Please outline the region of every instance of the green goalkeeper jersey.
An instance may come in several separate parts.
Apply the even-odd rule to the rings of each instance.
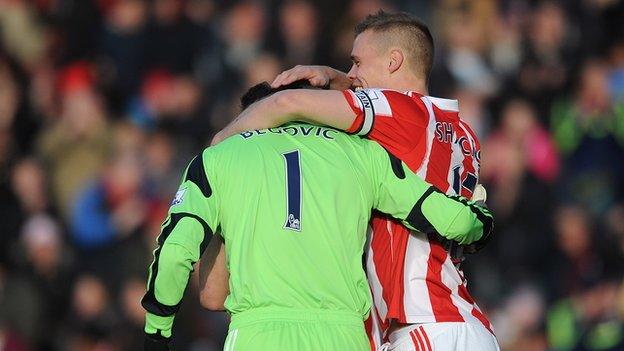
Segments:
[[[355,312],[365,318],[370,308],[371,297],[362,262],[367,226],[373,208],[402,220],[410,228],[426,232],[437,231],[440,235],[464,244],[478,240],[491,226],[491,217],[487,211],[459,198],[452,199],[436,191],[376,143],[342,133],[330,128],[304,124],[291,124],[286,126],[236,135],[215,146],[206,149],[192,160],[186,171],[162,228],[148,280],[148,289],[142,304],[147,309],[146,332],[170,336],[173,317],[179,305],[193,268],[215,231],[220,231],[225,243],[227,265],[230,273],[230,293],[225,303],[226,309],[233,314],[256,308],[271,307]]]

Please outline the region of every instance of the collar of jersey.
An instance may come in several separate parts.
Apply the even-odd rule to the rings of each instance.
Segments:
[[[441,110],[446,111],[455,112],[459,112],[459,104],[458,100],[441,98],[437,97],[429,96],[425,96],[413,91],[402,92],[407,95],[412,96],[415,94],[424,97]],[[383,89],[386,90],[391,90],[389,89]]]
[[[442,110],[446,111],[459,112],[459,105],[458,100],[447,99],[443,98],[428,96],[425,97],[430,100],[435,106]]]

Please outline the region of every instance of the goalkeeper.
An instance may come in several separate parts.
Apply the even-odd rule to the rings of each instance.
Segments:
[[[225,242],[227,265],[230,275],[230,292],[224,305],[232,317],[224,350],[370,350],[363,323],[371,306],[370,292],[361,260],[366,237],[366,227],[373,208],[402,220],[411,229],[429,233],[434,232],[462,244],[474,242],[490,234],[493,219],[487,210],[459,198],[449,198],[419,178],[376,143],[345,134],[330,128],[304,124],[291,124],[282,127],[239,134],[205,150],[193,159],[187,168],[163,226],[150,270],[147,289],[142,304],[147,311],[145,350],[171,350],[172,325],[193,268],[216,230],[220,230]]]

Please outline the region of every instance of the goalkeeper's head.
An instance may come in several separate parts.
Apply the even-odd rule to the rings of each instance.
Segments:
[[[299,80],[290,84],[278,87],[279,88],[272,88],[268,82],[263,82],[251,87],[241,98],[241,109],[244,110],[249,106],[255,102],[267,97],[273,94],[283,90],[294,89],[318,89],[320,88],[312,86],[307,80]],[[324,87],[321,89],[328,89],[328,87]]]

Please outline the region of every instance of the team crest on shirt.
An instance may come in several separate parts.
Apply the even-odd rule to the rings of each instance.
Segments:
[[[182,203],[184,198],[184,196],[187,190],[187,188],[183,188],[178,190],[171,204],[171,206],[177,205]]]

